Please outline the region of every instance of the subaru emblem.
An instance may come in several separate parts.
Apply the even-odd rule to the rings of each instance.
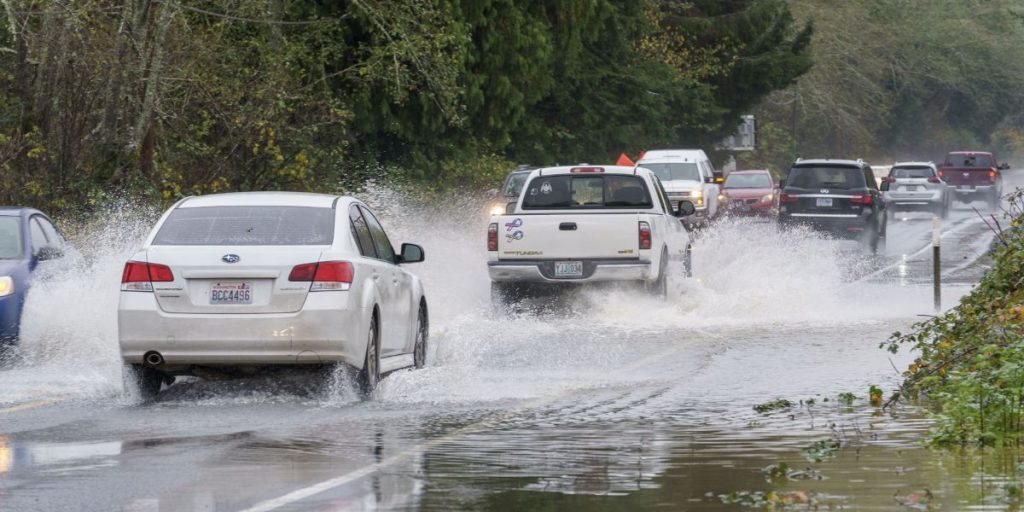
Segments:
[[[240,257],[238,255],[234,254],[227,254],[222,257],[222,261],[223,261],[230,264],[236,263],[240,261]]]

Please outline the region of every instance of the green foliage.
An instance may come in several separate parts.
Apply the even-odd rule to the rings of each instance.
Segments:
[[[801,453],[808,462],[820,462],[835,457],[843,446],[840,441],[833,439],[824,439],[814,442],[809,446],[801,450]]]
[[[416,182],[431,192],[453,187],[490,187],[515,163],[607,162],[623,151],[632,154],[653,146],[696,144],[734,126],[736,114],[808,70],[807,26],[797,31],[784,0],[736,0],[724,8],[714,2],[598,0],[523,1],[497,0],[357,0],[350,2],[207,0],[194,2],[9,0],[0,5],[0,89],[0,201],[51,208],[88,207],[124,195],[168,202],[187,195],[236,190],[357,190],[368,181]]]
[[[910,333],[896,332],[883,347],[895,353],[902,345],[914,350],[920,355],[907,369],[902,389],[904,395],[926,398],[935,404],[938,423],[933,440],[939,443],[976,443],[985,445],[1020,440],[1024,424],[1024,276],[1024,231],[1020,228],[1024,219],[1024,192],[1018,191],[1010,196],[1009,225],[998,233],[993,265],[980,282],[956,307],[941,315],[915,325]]]
[[[782,398],[778,398],[778,399],[765,403],[754,405],[753,408],[757,413],[769,413],[792,408],[794,404],[789,400]]]

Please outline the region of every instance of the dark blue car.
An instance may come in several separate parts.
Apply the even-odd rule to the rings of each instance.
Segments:
[[[0,348],[16,344],[18,339],[22,311],[26,295],[30,285],[30,277],[42,262],[63,257],[65,246],[65,239],[55,227],[50,219],[40,211],[30,208],[0,207]]]

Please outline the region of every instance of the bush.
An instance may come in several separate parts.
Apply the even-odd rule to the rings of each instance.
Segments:
[[[901,345],[908,346],[920,355],[905,372],[901,396],[922,398],[934,405],[938,422],[932,439],[938,443],[967,443],[990,444],[1019,441],[1024,424],[1024,288],[1024,231],[1020,228],[1024,219],[1024,192],[1019,190],[1010,197],[1009,226],[996,226],[998,236],[995,243],[994,264],[981,281],[956,307],[938,317],[916,324],[910,333],[896,332],[883,346],[896,353]]]

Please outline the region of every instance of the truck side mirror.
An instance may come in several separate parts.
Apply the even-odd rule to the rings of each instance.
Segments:
[[[704,178],[704,182],[707,183],[714,183],[714,177],[712,176],[707,176]]]
[[[778,187],[780,190],[786,187],[786,179],[780,179],[778,183]]]
[[[686,200],[683,200],[678,202],[678,208],[676,211],[676,217],[684,217],[688,216],[693,215],[696,211],[694,204],[690,201]]]

